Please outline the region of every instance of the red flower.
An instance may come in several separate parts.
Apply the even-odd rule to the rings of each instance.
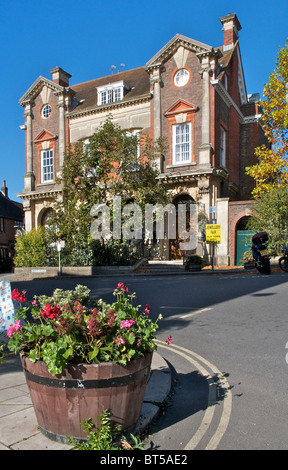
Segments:
[[[172,340],[172,336],[169,336],[165,341],[168,345],[171,344]]]
[[[21,294],[17,288],[15,288],[11,293],[12,299],[16,301],[22,302],[26,302],[27,299],[25,294],[26,294],[25,290],[24,292],[23,290]]]
[[[127,286],[125,286],[123,282],[121,282],[117,284],[117,288],[119,289],[123,289],[123,292],[124,290],[127,294],[129,291],[129,290]]]
[[[95,336],[95,335],[99,336],[100,332],[99,331],[100,328],[98,311],[95,307],[92,311],[88,321],[88,327],[89,335],[91,336]]]
[[[47,303],[45,307],[45,309],[40,309],[41,314],[44,319],[46,318],[53,319],[57,319],[57,318],[61,313],[61,309],[58,304],[56,306],[52,307]]]
[[[150,314],[151,307],[147,304],[146,303],[145,314],[148,315]]]

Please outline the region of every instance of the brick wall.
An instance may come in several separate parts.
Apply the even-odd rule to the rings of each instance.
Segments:
[[[161,100],[162,122],[162,134],[168,141],[169,137],[169,132],[168,119],[163,115],[177,100],[182,99],[199,108],[199,110],[195,112],[194,127],[194,152],[197,162],[198,154],[198,148],[201,144],[201,117],[202,95],[202,84],[201,75],[199,74],[200,66],[199,61],[195,53],[189,51],[187,60],[185,67],[190,73],[190,80],[186,86],[179,88],[174,85],[174,76],[178,69],[177,68],[174,58],[172,57],[165,64],[165,70],[161,75],[163,83],[163,87],[161,89]],[[168,160],[167,155],[164,164],[164,170],[165,172]],[[174,169],[169,169],[170,173]],[[186,167],[182,168],[184,172]],[[175,171],[179,171],[176,167]]]
[[[41,110],[44,104],[41,98],[39,94],[35,100],[35,106],[33,109],[33,115],[34,117],[32,127],[33,125],[33,141],[44,129],[48,131],[52,134],[58,136],[59,134],[59,111],[57,106],[58,104],[58,98],[51,90],[48,102],[52,108],[51,116],[47,119],[43,119],[41,116]],[[33,169],[36,179],[34,184],[41,184],[41,164],[39,152],[39,146],[34,141],[33,146]],[[59,166],[59,146],[58,139],[55,140],[54,165],[54,175],[56,170]],[[48,184],[44,186],[49,186],[49,189],[54,185]]]

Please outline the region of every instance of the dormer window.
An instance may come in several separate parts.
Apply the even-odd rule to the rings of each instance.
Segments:
[[[115,102],[120,101],[124,98],[125,92],[129,90],[129,88],[127,84],[126,85],[124,81],[121,81],[110,84],[112,83],[99,87],[97,87],[98,98],[97,103],[99,105],[103,105]]]

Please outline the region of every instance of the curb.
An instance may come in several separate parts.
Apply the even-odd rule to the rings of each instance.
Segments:
[[[73,446],[54,441],[45,436],[39,429],[34,410],[25,378],[18,355],[11,357],[0,366],[0,450],[72,450]],[[159,416],[163,402],[167,397],[170,392],[171,386],[171,376],[170,369],[164,359],[155,351],[153,355],[150,375],[147,385],[140,416],[134,432],[135,434],[141,433]]]

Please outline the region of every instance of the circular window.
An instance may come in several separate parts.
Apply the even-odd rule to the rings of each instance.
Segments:
[[[51,113],[51,109],[52,111],[51,105],[47,104],[43,106],[41,113],[42,118],[45,119],[49,118],[49,117]]]
[[[188,83],[190,74],[189,73],[187,69],[179,69],[175,75],[174,80],[174,84],[178,87],[182,87],[186,85]]]

